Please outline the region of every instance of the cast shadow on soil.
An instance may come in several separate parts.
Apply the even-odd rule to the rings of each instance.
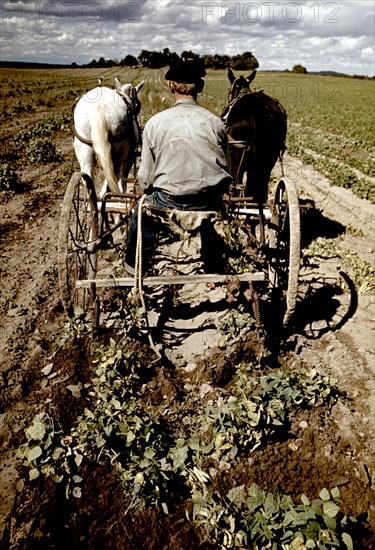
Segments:
[[[165,292],[163,303],[160,309],[159,317],[154,333],[156,337],[161,336],[166,331],[170,330],[174,333],[181,333],[182,337],[189,334],[205,330],[217,328],[215,324],[205,322],[195,328],[187,323],[185,327],[181,328],[167,325],[168,321],[178,320],[189,321],[193,324],[194,320],[202,314],[215,312],[217,313],[226,311],[228,308],[228,303],[225,298],[214,301],[207,299],[197,304],[193,305],[187,302],[176,304],[174,302],[173,291]]]
[[[336,221],[323,216],[322,212],[315,208],[313,201],[300,199],[301,219],[301,248],[305,248],[320,236],[329,239],[336,238],[345,233],[346,229],[344,225]]]
[[[344,293],[338,284],[322,277],[315,278],[308,283],[308,287],[303,298],[297,304],[293,324],[294,332],[302,334],[308,338],[313,339],[320,338],[323,334],[338,330],[354,315],[358,305],[358,295],[354,284],[350,277],[344,271],[339,271],[339,274],[346,284],[349,292],[349,302],[345,307],[338,298]],[[345,233],[346,227],[338,222],[325,217],[320,211],[315,208],[312,201],[307,200],[301,206],[301,248],[305,248],[320,236],[329,239],[336,238]]]
[[[347,285],[349,293],[349,302],[345,305],[338,299],[343,293],[342,289],[337,285],[323,279],[315,279],[310,285],[303,299],[297,303],[293,325],[293,329],[295,333],[303,334],[307,339],[317,339],[329,332],[333,332],[341,329],[356,312],[358,305],[358,295],[354,284],[350,277],[344,272],[340,271],[340,275]]]

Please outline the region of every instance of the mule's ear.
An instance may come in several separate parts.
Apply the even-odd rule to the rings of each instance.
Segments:
[[[230,82],[230,84],[234,84],[233,83],[235,79],[235,76],[233,72],[229,66],[228,68],[228,78]]]
[[[120,91],[121,89],[121,83],[118,77],[115,77],[115,84],[116,90]]]
[[[135,89],[137,93],[143,88],[145,82],[144,80],[140,82],[135,88]]]
[[[253,72],[248,76],[246,80],[247,80],[248,84],[250,85],[255,78],[255,77],[257,73],[256,69],[255,71],[254,69]]]

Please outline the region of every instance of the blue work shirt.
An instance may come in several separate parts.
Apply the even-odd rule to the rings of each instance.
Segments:
[[[176,196],[193,195],[210,191],[222,194],[226,191],[232,179],[228,166],[228,147],[227,136],[223,122],[211,112],[197,104],[193,98],[184,98],[176,101],[174,106],[153,116],[146,124],[144,128],[141,161],[138,178],[143,191],[151,191],[151,189],[159,189],[170,195]]]

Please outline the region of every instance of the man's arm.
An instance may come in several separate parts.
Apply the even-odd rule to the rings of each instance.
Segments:
[[[143,139],[141,155],[141,160],[140,167],[138,173],[138,180],[142,190],[145,192],[150,192],[153,186],[154,176],[154,172],[155,158],[151,146],[147,130],[147,124],[144,129],[143,135]]]

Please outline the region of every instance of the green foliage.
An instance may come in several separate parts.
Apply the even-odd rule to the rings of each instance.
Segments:
[[[31,164],[46,164],[52,162],[63,162],[63,158],[61,154],[57,151],[55,146],[50,139],[46,138],[39,138],[35,139],[31,139],[27,144],[24,151],[25,155],[26,161]]]
[[[335,396],[332,387],[336,380],[321,376],[315,371],[308,373],[303,369],[297,372],[286,373],[281,371],[257,378],[252,376],[247,367],[244,372],[240,372],[236,384],[236,393],[229,396],[225,399],[221,398],[216,404],[210,405],[205,409],[206,417],[200,431],[208,433],[208,437],[214,440],[216,445],[215,457],[221,460],[229,460],[237,455],[238,449],[245,450],[253,450],[259,447],[270,434],[283,427],[289,422],[290,416],[302,408],[333,400]]]
[[[224,240],[226,249],[226,268],[228,272],[237,274],[250,271],[255,271],[257,264],[260,270],[260,259],[257,255],[256,247],[251,247],[251,239],[245,226],[242,226],[233,220],[227,221],[225,220],[221,225],[221,230],[225,236]]]
[[[79,498],[81,495],[81,486],[82,478],[76,474],[76,469],[80,464],[82,460],[82,456],[73,451],[71,446],[72,438],[68,436],[64,436],[61,430],[56,429],[55,423],[51,416],[44,412],[42,412],[36,415],[31,425],[27,428],[26,432],[27,443],[20,446],[19,453],[29,467],[29,480],[35,480],[42,474],[47,476],[57,483],[65,482],[66,498],[72,497]]]
[[[21,454],[30,467],[29,478],[34,481],[41,474],[48,475],[57,483],[66,482],[66,497],[81,497],[83,478],[75,472],[85,458],[102,462],[108,460],[117,467],[126,489],[132,496],[130,506],[141,506],[158,504],[167,512],[167,504],[161,498],[165,498],[171,473],[180,469],[190,473],[189,480],[192,485],[193,521],[198,522],[207,532],[211,541],[221,548],[230,548],[270,544],[275,549],[311,548],[322,549],[329,547],[353,549],[353,543],[350,533],[355,520],[340,513],[340,494],[338,488],[321,490],[319,498],[311,501],[304,495],[300,496],[302,504],[295,504],[291,498],[276,491],[273,495],[254,484],[248,488],[242,486],[233,488],[223,497],[206,489],[206,484],[210,478],[204,471],[193,465],[187,468],[189,447],[196,450],[193,440],[187,446],[184,439],[178,438],[175,446],[169,449],[168,456],[161,459],[160,448],[167,448],[160,435],[155,436],[159,426],[139,409],[139,402],[132,396],[125,404],[118,401],[126,392],[123,375],[127,384],[134,374],[131,367],[116,350],[112,342],[113,353],[103,357],[104,361],[97,371],[98,378],[94,379],[92,395],[101,403],[94,413],[86,408],[71,436],[63,437],[60,430],[55,430],[53,419],[45,413],[38,414],[26,432],[27,442],[20,447]],[[108,367],[112,375],[107,378]]]
[[[161,420],[152,416],[142,404],[139,397],[139,382],[138,373],[141,368],[140,360],[133,350],[126,351],[117,349],[116,343],[112,340],[109,347],[99,349],[100,360],[95,370],[89,395],[91,402],[84,410],[72,432],[76,451],[94,462],[114,464],[123,482],[126,494],[131,496],[132,504],[139,507],[161,505],[167,491],[168,475],[161,467],[161,460],[168,452],[168,436],[163,428]]]
[[[48,137],[58,130],[68,131],[70,129],[71,115],[58,115],[56,116],[48,116],[43,119],[43,121],[39,122],[15,135],[13,139],[16,146],[21,146],[35,139]]]
[[[64,160],[61,154],[57,150],[50,138],[51,135],[58,130],[69,131],[70,115],[48,116],[41,122],[37,123],[33,126],[16,134],[13,139],[14,144],[18,149],[20,153],[28,163],[35,164],[39,163],[60,162]]]
[[[13,191],[18,192],[22,190],[23,186],[16,171],[12,167],[9,163],[0,163],[0,191]]]
[[[307,71],[305,67],[299,64],[295,65],[294,64],[292,71],[293,73],[302,74],[307,74]]]
[[[130,347],[128,338],[123,338],[121,347],[112,339],[108,345],[97,348],[92,384],[88,391],[85,407],[70,434],[63,437],[60,431],[56,434],[51,417],[43,413],[26,433],[28,442],[24,447],[23,455],[27,458],[32,468],[31,477],[44,473],[67,483],[69,495],[73,475],[68,457],[72,457],[78,467],[84,459],[94,462],[113,464],[119,473],[126,493],[131,499],[132,506],[166,506],[168,491],[183,479],[206,479],[202,464],[209,458],[215,461],[232,461],[239,453],[258,447],[269,433],[286,425],[290,414],[303,406],[316,404],[332,397],[332,380],[321,377],[315,373],[281,373],[255,378],[249,375],[250,367],[239,373],[234,393],[207,407],[205,411],[192,418],[191,426],[192,436],[183,438],[180,434],[174,434],[174,423],[165,416],[154,416],[143,400],[143,384],[139,373],[145,368],[143,355]]]
[[[27,103],[23,103],[21,100],[17,100],[17,102],[8,110],[4,113],[8,116],[20,115],[19,114],[32,112],[34,110],[32,105]]]
[[[229,314],[224,317],[217,326],[217,329],[223,336],[218,346],[224,346],[228,340],[234,339],[240,335],[244,328],[251,329],[255,324],[255,320],[249,312],[246,312],[244,307],[241,303],[236,309],[231,310]]]
[[[141,330],[145,328],[144,308],[139,306],[132,300],[132,292],[116,290],[111,297],[111,314],[105,323],[107,328],[110,329],[115,330],[119,336],[133,336]],[[122,272],[118,274],[121,276]]]
[[[77,306],[74,309],[74,313],[72,318],[67,318],[65,323],[65,327],[66,337],[69,337],[73,335],[78,338],[80,338],[90,333],[90,319],[88,319],[85,311],[81,307]]]
[[[373,174],[373,164],[356,161],[354,156],[350,161],[351,166],[343,163],[338,163],[335,159],[336,153],[330,153],[328,158],[327,153],[330,151],[326,151],[324,156],[315,152],[306,151],[302,144],[302,138],[292,135],[289,136],[289,151],[291,155],[298,157],[305,163],[314,166],[316,169],[330,180],[331,184],[351,190],[359,197],[365,199],[375,202],[375,184],[371,180],[357,175],[354,171],[358,169],[357,166],[362,169],[364,174]],[[348,160],[346,154],[341,156]],[[312,142],[308,141],[311,149]],[[298,145],[293,144],[294,140]]]
[[[247,490],[245,486],[234,487],[223,497],[216,493],[209,493],[203,485],[203,490],[193,490],[193,519],[197,521],[209,532],[213,543],[222,549],[237,548],[270,548],[274,550],[317,549],[337,548],[353,550],[353,541],[350,533],[356,520],[340,512],[340,493],[338,488],[334,488],[330,491],[324,489],[320,491],[319,498],[311,501],[304,495],[300,496],[302,504],[295,504],[290,497],[282,494],[277,490],[273,494],[262,489],[254,483]]]
[[[265,436],[285,425],[290,415],[301,407],[318,404],[333,398],[332,380],[303,370],[287,373],[279,372],[257,377],[251,376],[251,366],[241,365],[233,394],[207,407],[205,412],[191,419],[197,430],[189,437],[183,437],[174,430],[174,420],[168,421],[168,415],[158,416],[152,414],[144,400],[142,376],[142,354],[133,351],[125,337],[121,347],[113,340],[97,349],[92,381],[88,389],[84,408],[69,435],[64,435],[47,413],[39,413],[26,431],[27,442],[21,446],[20,451],[30,469],[30,480],[36,479],[40,474],[48,475],[58,483],[65,483],[67,497],[80,498],[84,484],[83,464],[88,461],[114,465],[123,484],[129,507],[160,507],[168,514],[168,494],[182,483],[190,487],[193,503],[192,519],[205,529],[211,542],[221,548],[245,547],[250,544],[271,544],[274,549],[311,548],[353,548],[350,533],[353,518],[348,518],[339,512],[339,493],[337,489],[320,491],[319,498],[311,502],[302,494],[302,504],[296,505],[291,498],[280,493],[270,494],[254,484],[247,489],[243,486],[233,488],[223,497],[206,489],[211,477],[204,471],[204,464],[209,458],[210,464],[230,463],[242,453],[258,446]]]

